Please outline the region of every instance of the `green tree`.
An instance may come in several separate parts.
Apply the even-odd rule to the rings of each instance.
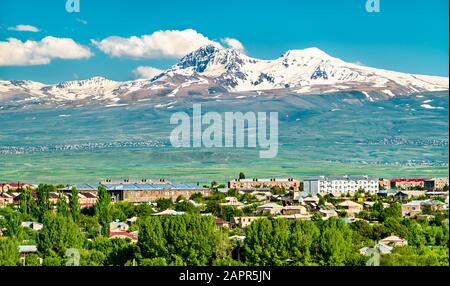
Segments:
[[[287,260],[291,258],[289,247],[290,243],[289,226],[288,222],[284,219],[272,219],[264,218],[253,222],[246,230],[246,237],[244,246],[244,250],[246,262],[250,265],[261,266],[269,266],[273,265],[277,266],[284,265]]]
[[[57,255],[61,257],[65,255],[66,250],[70,248],[81,248],[84,242],[84,235],[80,230],[78,225],[74,223],[72,219],[58,214],[47,213],[44,218],[44,228],[38,233],[37,244],[38,250],[46,256]]]
[[[18,265],[19,259],[18,243],[15,239],[7,238],[0,238],[0,266],[14,266]]]
[[[138,245],[144,257],[164,257],[168,255],[168,251],[166,246],[167,242],[164,236],[164,232],[162,224],[160,218],[156,217],[148,217],[142,224],[139,233]]]
[[[239,179],[241,180],[246,178],[245,174],[242,172],[240,172],[239,175]]]
[[[156,199],[157,206],[160,211],[163,211],[169,209],[173,209],[175,206],[172,200],[170,199],[166,199],[162,198],[157,200]]]
[[[186,201],[182,201],[184,202],[177,203],[175,209],[177,211],[189,213],[193,214],[198,213],[200,213],[200,210],[196,207],[190,202]]]
[[[31,218],[31,217],[36,211],[36,205],[35,201],[33,197],[33,193],[31,189],[27,188],[27,189],[21,191],[20,196],[20,200],[19,211],[26,217]]]
[[[61,215],[65,217],[68,217],[69,215],[69,207],[66,196],[65,196],[63,192],[60,192],[59,194],[59,198],[57,204],[57,212]]]
[[[314,222],[310,221],[294,221],[291,226],[290,252],[292,253],[292,259],[298,265],[310,265],[314,263],[314,258],[317,251],[315,244],[318,240],[320,235],[320,231]]]
[[[25,260],[25,266],[30,266],[34,267],[37,266],[41,266],[41,263],[40,258],[37,254],[33,253],[29,254],[28,254]]]
[[[352,245],[352,232],[348,225],[341,219],[337,218],[329,218],[322,226],[319,244],[321,257],[320,264],[330,266],[345,266],[351,261],[353,252]]]
[[[45,214],[50,210],[51,210],[50,196],[50,192],[52,192],[57,191],[55,187],[51,185],[45,185],[41,184],[42,185],[39,185],[36,194],[37,192],[37,213],[36,215],[39,221],[39,222],[43,222]]]
[[[6,229],[6,235],[11,238],[20,239],[22,232],[23,234],[23,230],[21,226],[22,221],[21,218],[21,214],[16,212],[17,211],[10,211],[5,217],[4,223],[3,224]]]
[[[74,187],[75,188],[72,188],[69,202],[70,212],[71,215],[74,222],[78,223],[80,219],[80,207],[78,194],[78,190]]]
[[[107,236],[109,235],[109,222],[110,224],[112,218],[111,215],[111,198],[108,192],[105,187],[101,186],[98,189],[98,191],[97,202],[95,208],[95,212],[98,219],[98,221],[101,227],[101,231],[102,235]]]
[[[153,258],[150,258],[142,259],[140,263],[140,266],[168,266],[166,259],[162,257],[157,257]]]

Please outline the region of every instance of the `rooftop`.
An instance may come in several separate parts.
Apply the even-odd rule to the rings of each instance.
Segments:
[[[379,179],[374,177],[370,177],[366,175],[344,175],[342,176],[319,176],[311,177],[305,180],[306,181],[328,181],[347,180],[357,181],[360,180],[374,180],[378,181]]]
[[[207,188],[204,188],[199,186],[195,184],[105,184],[104,186],[107,190],[111,191],[120,190],[130,191],[151,190],[168,190],[166,189],[175,190],[207,190]]]

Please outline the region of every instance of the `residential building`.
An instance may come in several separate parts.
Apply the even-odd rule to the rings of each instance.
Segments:
[[[416,200],[409,202],[401,206],[402,213],[402,217],[411,217],[413,218],[425,211],[429,213],[430,212],[442,210],[445,208],[445,203],[435,200]]]
[[[130,239],[131,241],[131,243],[137,243],[138,241],[138,236],[139,232],[137,231],[132,232],[122,231],[110,231],[109,236],[110,239]]]
[[[199,193],[205,196],[207,196],[213,193],[210,189],[191,184],[106,184],[103,186],[107,189],[114,201],[126,201],[134,203],[143,203],[155,201],[159,199],[170,199],[174,201],[180,196],[183,196],[189,198],[194,194]]]
[[[35,231],[39,231],[42,230],[43,226],[43,224],[38,222],[22,222],[21,225],[24,228],[29,228]]]
[[[303,182],[304,195],[313,195],[311,196],[319,195],[332,194],[336,196],[340,196],[342,194],[348,194],[346,193],[354,194],[359,190],[363,190],[371,194],[376,194],[379,190],[379,179],[366,176],[343,176],[333,177],[319,176],[321,177],[316,177],[305,180]]]
[[[390,188],[390,180],[382,178],[380,178],[379,181],[379,188],[382,189]]]
[[[281,213],[284,215],[292,215],[296,214],[305,215],[309,215],[309,213],[306,208],[306,207],[299,205],[295,205],[293,206],[286,206],[282,208]]]
[[[382,190],[378,191],[377,195],[379,196],[386,197],[392,196],[396,195],[399,191],[394,189],[385,189],[387,190]]]
[[[449,180],[449,178],[433,178],[431,179],[425,180],[424,184],[424,188],[428,191],[432,192],[433,191],[444,191],[446,187],[448,192]]]
[[[235,197],[227,197],[225,198],[226,202],[227,203],[223,203],[220,205],[225,206],[230,206],[236,208],[243,208],[245,205],[243,203],[239,202],[237,198]]]
[[[116,232],[115,231],[127,232],[129,229],[129,225],[127,223],[121,222],[111,222],[109,225],[110,231]]]
[[[398,200],[404,201],[416,197],[421,197],[425,196],[426,191],[411,191],[413,190],[408,191],[404,190],[406,191],[400,191],[396,194],[393,196]]]
[[[408,190],[420,188],[424,188],[425,186],[425,179],[421,178],[397,178],[399,179],[394,179],[390,181],[390,187],[394,189],[403,190]]]
[[[234,227],[239,227],[243,229],[247,228],[250,224],[256,220],[261,219],[266,217],[260,216],[248,216],[246,217],[233,217],[231,221],[231,225]]]
[[[157,213],[151,215],[156,216],[166,216],[179,215],[183,215],[186,213],[184,212],[180,212],[173,210],[167,210]]]
[[[320,213],[323,219],[327,219],[333,217],[337,217],[338,215],[338,213],[333,209],[320,209],[319,211],[319,215]]]
[[[228,222],[221,219],[222,218],[215,217],[214,219],[216,226],[221,227],[228,227],[229,229],[229,224]]]
[[[7,192],[12,192],[17,191],[23,189],[35,189],[36,187],[35,185],[22,183],[18,182],[19,183],[0,183],[0,193]]]
[[[380,254],[389,254],[392,252],[393,248],[394,247],[390,246],[380,243],[379,243],[372,247],[364,247],[359,250],[360,254],[366,256],[370,256],[375,253],[377,252]]]
[[[38,250],[36,245],[21,245],[18,247],[19,257],[20,255],[19,261],[20,265],[25,266],[26,266],[26,257],[30,254],[38,254]],[[39,259],[41,264],[42,264],[43,261],[40,257]]]
[[[407,246],[408,244],[407,240],[401,238],[397,236],[392,235],[390,236],[378,241],[379,244],[383,244],[386,245],[393,247],[400,247]]]
[[[6,193],[0,193],[0,207],[3,207],[14,203],[14,195],[10,193]]]
[[[262,212],[263,214],[274,215],[280,214],[283,208],[283,206],[277,204],[271,203],[267,203],[269,204],[264,204],[256,207],[256,211],[258,212]]]
[[[292,178],[282,179],[284,178],[260,179],[255,178],[253,179],[236,179],[228,182],[228,187],[231,188],[241,190],[239,189],[258,188],[271,188],[276,187],[283,188],[287,190],[292,190],[297,191],[300,185],[300,181],[296,180]]]
[[[354,217],[355,215],[363,210],[363,205],[360,204],[349,200],[347,200],[337,205],[342,208],[349,217]]]
[[[166,180],[166,179],[153,180],[149,179],[143,179],[139,181],[135,180],[130,181],[129,179],[125,179],[121,181],[114,181],[110,179],[107,179],[99,183],[102,185],[127,185],[125,184],[134,185],[140,185],[138,184],[147,185],[165,185],[172,184],[171,182]]]

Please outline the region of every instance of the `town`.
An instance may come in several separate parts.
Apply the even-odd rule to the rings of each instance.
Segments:
[[[96,184],[58,185],[37,185],[18,182],[0,184],[0,265],[45,266],[77,265],[94,266],[104,265],[155,266],[178,265],[253,265],[257,266],[286,265],[448,265],[448,244],[449,236],[448,217],[449,199],[449,178],[378,178],[366,176],[319,176],[300,180],[292,178],[248,178],[241,172],[237,178],[223,184],[212,182],[208,185],[173,183],[167,179],[115,180],[107,179]],[[75,249],[78,257],[74,263],[68,254]],[[370,259],[378,255],[380,260]]]

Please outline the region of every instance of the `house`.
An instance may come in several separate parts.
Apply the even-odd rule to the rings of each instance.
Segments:
[[[321,209],[320,211],[319,209],[319,215],[320,213],[323,219],[327,219],[333,217],[337,217],[338,215],[338,213],[334,210],[325,209]]]
[[[252,216],[254,217],[247,216],[249,217],[233,217],[231,221],[232,228],[233,227],[239,227],[243,229],[247,228],[250,224],[256,220],[264,218],[264,217],[261,216],[259,217]]]
[[[85,192],[81,193],[82,192],[78,193],[79,201],[80,208],[84,208],[88,207],[95,206],[97,202],[97,194],[93,192]]]
[[[268,203],[268,204],[261,205],[256,207],[256,211],[259,212],[270,215],[275,215],[281,213],[283,206],[276,204],[272,203]]]
[[[122,231],[120,232],[126,231],[124,232],[128,231],[129,227],[130,226],[126,223],[122,222],[112,222],[109,224],[110,230],[111,231]]]
[[[301,199],[301,203],[305,204],[309,204],[313,203],[317,205],[319,203],[320,199],[316,196],[308,196],[310,197],[306,197]]]
[[[110,231],[109,238],[110,239],[130,239],[132,243],[137,243],[138,241],[138,236],[139,232],[137,231],[132,232],[122,231]]]
[[[22,222],[21,225],[24,228],[29,228],[35,231],[39,231],[42,230],[43,226],[43,224],[38,222]]]
[[[6,193],[6,192],[4,193],[0,193],[0,207],[3,207],[14,203],[14,198],[15,196],[10,193]]]
[[[21,190],[26,189],[35,189],[36,187],[35,185],[22,183],[18,182],[20,183],[0,183],[0,193],[7,192],[12,192]]]
[[[245,236],[241,236],[235,235],[234,236],[230,236],[229,239],[233,241],[238,241],[240,242],[244,241],[246,237]]]
[[[336,176],[332,177],[322,176],[317,177],[313,177],[303,181],[303,186],[304,192],[301,194],[308,195],[318,195],[333,194],[337,196],[348,193],[353,194],[360,190],[363,190],[371,194],[376,194],[379,190],[379,179],[367,176]]]
[[[239,189],[239,191],[240,194],[248,194],[254,196],[255,196],[258,201],[263,201],[270,200],[270,199],[272,196],[271,189],[269,188],[243,188]]]
[[[306,208],[306,207],[300,205],[297,205],[293,206],[286,206],[282,208],[281,213],[284,215],[289,215],[298,214],[305,215],[309,214]]]
[[[237,208],[243,208],[245,205],[243,203],[239,202],[237,198],[235,197],[227,197],[225,198],[226,202],[227,203],[223,203],[220,205],[225,206],[231,206]]]
[[[409,202],[401,206],[402,213],[402,217],[411,217],[413,218],[425,211],[426,212],[430,213],[430,212],[443,210],[445,207],[445,203],[435,200],[415,200],[410,202]]]
[[[243,188],[271,188],[276,187],[287,190],[292,190],[297,191],[300,185],[300,181],[296,180],[292,178],[281,178],[259,179],[255,178],[253,179],[236,179],[228,182],[228,188],[232,189],[237,189],[239,190]]]
[[[419,188],[424,188],[426,179],[420,178],[397,178],[399,179],[394,179],[390,181],[390,188],[394,189],[403,190],[409,190]]]
[[[216,217],[215,219],[214,217],[214,219],[216,226],[221,227],[225,227],[229,228],[229,224],[228,222]]]
[[[280,215],[275,218],[283,218],[289,220],[307,220],[311,219],[312,215],[309,213],[305,214],[299,214],[281,215]]]
[[[376,194],[379,196],[384,197],[388,197],[396,195],[399,191],[394,189],[388,189],[386,190],[381,190]]]
[[[425,196],[425,191],[421,191],[405,190],[404,191],[400,191],[396,194],[393,196],[398,200],[403,201],[408,200],[414,197],[421,197]]]
[[[155,216],[159,216],[176,215],[183,215],[186,213],[184,212],[180,212],[173,210],[167,210],[157,213],[151,215]]]
[[[50,192],[49,195],[49,202],[54,205],[56,205],[58,201],[60,198],[60,194],[56,192]],[[65,200],[67,201],[67,197],[64,195],[62,195]]]
[[[350,217],[354,217],[354,215],[362,211],[363,209],[363,205],[360,204],[349,200],[347,200],[337,205],[342,208],[343,208],[346,214]]]
[[[37,246],[35,245],[20,245],[18,248],[20,258],[19,263],[23,266],[27,265],[26,264],[26,257],[30,254],[37,254],[38,252]],[[40,257],[40,263],[42,264],[43,261]]]
[[[392,246],[389,246],[382,243],[378,243],[373,247],[364,247],[359,250],[360,254],[366,256],[370,256],[375,253],[377,252],[381,254],[389,254],[392,252],[393,248]]]
[[[392,235],[390,236],[378,241],[379,244],[382,244],[394,247],[400,247],[408,245],[408,241],[397,236]]]

